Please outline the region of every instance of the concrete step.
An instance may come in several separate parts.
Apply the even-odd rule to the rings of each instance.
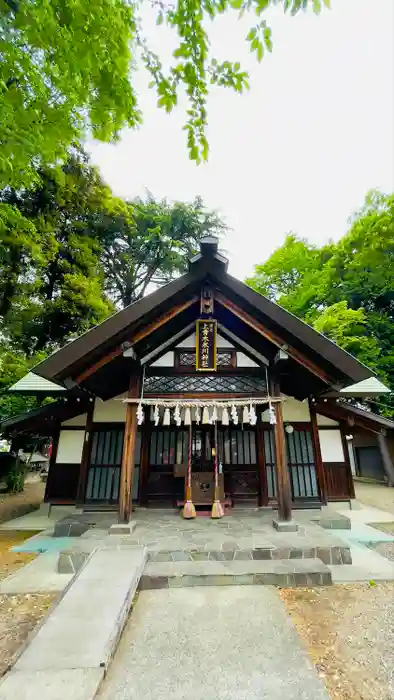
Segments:
[[[274,585],[282,587],[328,585],[332,583],[331,573],[327,566],[320,560],[316,558],[291,560],[287,559],[272,560],[226,561],[202,561],[152,562],[147,563],[140,581],[140,589],[145,590],[172,587],[238,585]]]
[[[152,550],[148,552],[148,562],[155,562],[220,561],[235,561],[288,560],[317,559],[327,565],[352,564],[350,547],[344,544],[319,547],[277,547],[271,546],[246,549],[223,548],[219,550],[200,548],[176,550]]]

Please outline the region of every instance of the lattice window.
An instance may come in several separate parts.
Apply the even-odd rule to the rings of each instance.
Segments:
[[[293,434],[286,434],[287,454],[288,464],[290,472],[293,499],[301,498],[318,498],[319,493],[318,488],[311,433],[304,430],[294,430]]]
[[[181,351],[179,354],[179,366],[195,366],[196,360],[196,353],[193,351]]]
[[[235,351],[227,350],[217,350],[217,367],[234,367],[236,363],[236,356]],[[179,351],[177,358],[177,366],[182,367],[195,367],[196,361],[196,354],[195,350]]]
[[[230,367],[234,366],[233,359],[233,353],[230,351],[217,351],[217,366],[220,367]]]
[[[252,395],[256,393],[266,393],[266,384],[264,378],[232,375],[223,376],[217,375],[210,375],[206,376],[198,374],[194,375],[147,376],[145,380],[144,389],[144,394],[159,394],[200,393],[241,393]]]

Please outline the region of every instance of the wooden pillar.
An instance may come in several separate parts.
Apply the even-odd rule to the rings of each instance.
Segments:
[[[394,468],[387,442],[386,434],[380,432],[377,436],[378,443],[385,472],[387,476],[389,486],[394,486]]]
[[[51,479],[53,471],[56,467],[56,461],[59,442],[60,432],[60,422],[52,434],[52,441],[51,454],[49,462],[48,472],[45,490],[44,498],[44,502],[46,503],[51,501],[51,492],[50,494],[51,486]]]
[[[264,442],[263,427],[259,417],[256,427],[256,437],[257,459],[258,480],[259,486],[259,505],[260,507],[268,505],[268,490],[267,475],[264,452]]]
[[[126,523],[130,521],[132,506],[132,493],[135,458],[135,452],[137,429],[137,420],[136,415],[137,407],[137,403],[126,403],[126,416],[120,478],[119,509],[119,522]],[[138,376],[131,376],[127,398],[138,398],[139,394],[140,380]]]
[[[276,465],[278,497],[278,516],[280,521],[292,521],[292,512],[291,507],[292,501],[290,481],[290,477],[287,463],[285,435],[282,406],[282,402],[275,402],[274,407],[276,419],[275,432],[275,443]],[[272,382],[272,393],[274,397],[280,397],[280,385],[276,382]]]
[[[146,419],[142,427],[141,436],[141,450],[140,469],[139,492],[139,501],[140,505],[146,505],[148,500],[148,490],[149,468],[150,440],[151,442],[152,429],[151,424],[146,417]]]
[[[347,426],[341,421],[340,426],[341,436],[346,470],[348,485],[348,491],[350,499],[355,499],[355,492],[353,476],[351,469],[351,467],[348,442],[346,438]]]
[[[91,451],[92,432],[93,416],[94,412],[95,400],[88,403],[87,416],[85,430],[84,443],[82,453],[79,477],[76,502],[78,504],[83,504],[85,500],[86,487],[88,470]]]
[[[309,406],[311,426],[312,440],[316,471],[318,480],[321,501],[326,504],[327,502],[327,491],[325,475],[323,462],[321,452],[319,434],[317,420],[316,407],[309,398]]]

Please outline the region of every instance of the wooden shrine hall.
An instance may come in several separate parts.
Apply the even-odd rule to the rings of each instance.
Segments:
[[[218,518],[240,505],[277,508],[279,521],[291,521],[293,508],[317,507],[330,501],[353,499],[354,491],[348,445],[349,437],[359,426],[378,435],[383,463],[389,479],[393,476],[391,422],[382,426],[377,416],[352,405],[353,399],[378,396],[389,391],[368,368],[305,323],[228,274],[228,261],[219,251],[216,237],[202,239],[199,253],[189,262],[189,272],[117,313],[52,354],[14,385],[9,391],[57,399],[34,411],[3,421],[2,431],[16,441],[22,436],[50,436],[53,442],[45,498],[51,504],[73,504],[86,509],[118,509],[120,522],[129,522],[133,504],[148,507],[172,506],[187,518],[201,511]]]

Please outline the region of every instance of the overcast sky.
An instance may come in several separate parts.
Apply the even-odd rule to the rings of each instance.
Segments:
[[[316,243],[338,238],[346,231],[348,216],[360,207],[367,191],[376,187],[386,191],[394,191],[394,0],[332,0],[332,9],[315,18],[312,12],[291,19],[276,9],[270,12],[269,20],[273,30],[274,50],[259,65],[250,53],[244,38],[254,19],[239,21],[234,13],[223,16],[209,28],[213,53],[220,59],[240,60],[251,76],[251,89],[241,96],[224,89],[215,89],[208,102],[210,155],[208,164],[198,166],[189,161],[182,127],[184,116],[181,107],[169,116],[157,109],[155,96],[143,74],[135,77],[145,124],[137,131],[126,131],[117,146],[94,143],[90,148],[93,159],[116,194],[125,198],[141,195],[148,189],[157,197],[191,201],[199,193],[208,207],[218,210],[232,229],[225,244],[230,260],[230,272],[241,279],[252,273],[254,264],[263,262],[283,240],[286,232],[292,230]],[[172,50],[168,29],[147,23],[154,48],[166,56]]]

